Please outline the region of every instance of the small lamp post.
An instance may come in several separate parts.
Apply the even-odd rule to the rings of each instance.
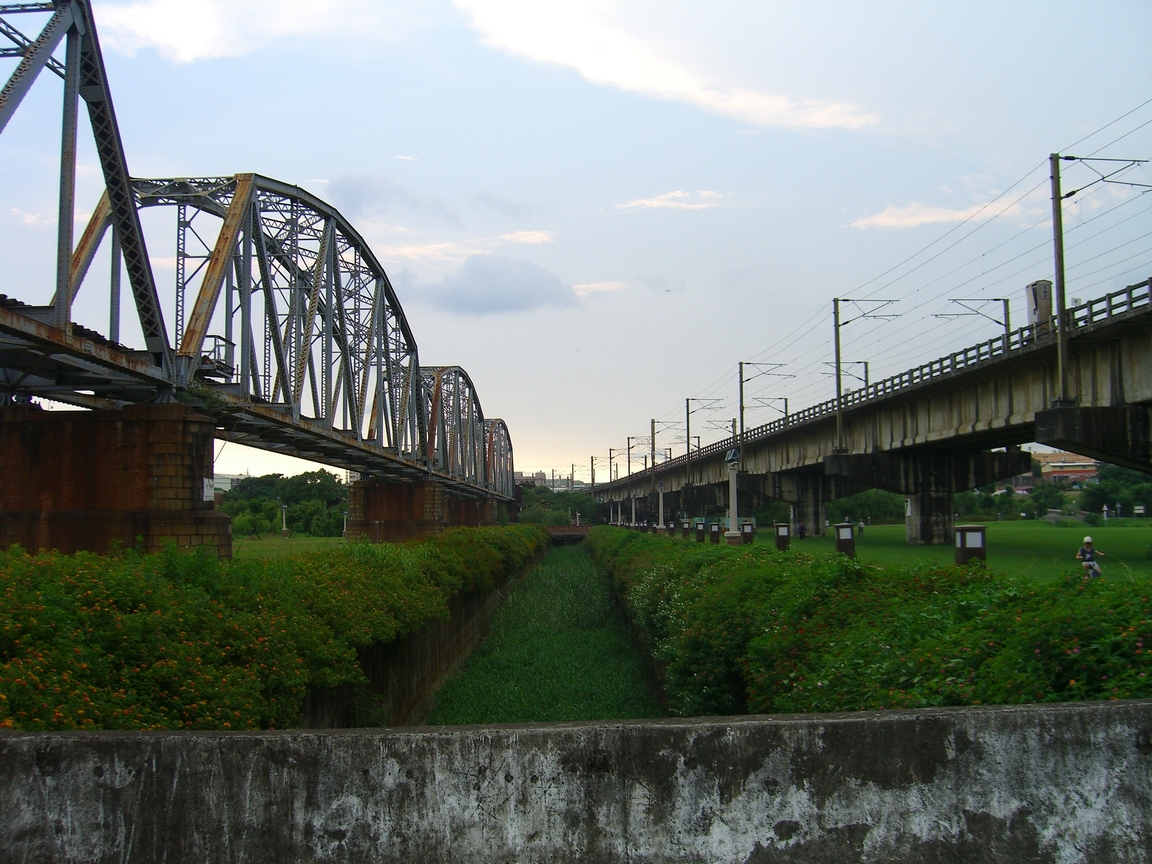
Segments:
[[[973,560],[986,561],[986,528],[982,525],[969,524],[955,527],[955,565],[962,566]]]
[[[656,528],[657,533],[665,533],[664,510],[664,490],[665,486],[664,481],[658,481],[658,496],[659,500],[658,511],[658,522]]]
[[[734,447],[728,450],[725,457],[728,469],[729,481],[729,497],[728,530],[725,534],[725,542],[730,545],[741,545],[742,539],[737,523],[737,471],[740,459],[739,449]]]
[[[779,522],[774,525],[775,531],[775,543],[778,551],[788,551],[790,544],[790,523],[784,522]]]
[[[282,503],[281,507],[282,515],[282,538],[288,538],[289,534],[286,522],[286,517],[288,509],[288,505]]]
[[[851,557],[855,556],[854,524],[850,522],[839,523],[834,526],[836,551],[842,553]]]

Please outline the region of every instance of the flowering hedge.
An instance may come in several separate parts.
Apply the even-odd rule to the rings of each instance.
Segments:
[[[1152,625],[1148,586],[1119,576],[1086,583],[1075,573],[1061,583],[1043,583],[988,571],[981,566],[884,569],[841,556],[776,551],[769,548],[712,546],[598,526],[587,537],[597,561],[613,575],[635,624],[647,638],[654,656],[666,664],[665,689],[674,712],[685,715],[825,711],[949,705],[994,704],[1152,697]]]
[[[516,526],[507,528],[460,528],[403,546],[350,543],[283,559],[225,561],[170,551],[149,556],[128,552],[115,556],[42,554],[32,558],[16,546],[0,555],[0,728],[47,729],[241,729],[290,727],[299,723],[302,703],[309,688],[364,683],[355,648],[394,640],[447,615],[447,597],[463,589],[488,588],[525,566],[549,541],[542,528]]]

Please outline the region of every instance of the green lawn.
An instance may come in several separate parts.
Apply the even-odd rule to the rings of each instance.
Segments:
[[[1152,542],[1152,526],[1094,528],[1081,524],[1071,527],[1056,527],[1041,521],[990,522],[987,526],[988,567],[1009,574],[1025,574],[1047,580],[1055,580],[1079,569],[1075,556],[1085,534],[1091,534],[1098,549],[1107,554],[1101,561],[1105,578],[1127,578],[1128,570],[1137,581],[1152,582],[1152,562],[1147,555],[1147,548]],[[862,560],[888,566],[907,566],[935,561],[946,565],[954,562],[954,548],[949,546],[908,546],[905,541],[905,526],[901,525],[867,526],[863,538],[857,537],[857,555]],[[792,541],[795,548],[807,551],[833,551],[834,543],[830,532],[823,537]],[[757,542],[773,543],[771,532],[757,533]]]
[[[608,577],[595,567],[583,543],[550,549],[543,562],[515,587],[494,615],[490,633],[459,673],[438,691],[429,725],[624,719],[663,716],[646,658],[633,644],[618,607],[613,603]]]
[[[269,535],[257,538],[233,537],[233,558],[268,558],[281,557],[329,547],[343,542],[343,538],[335,537],[296,536],[287,538]]]

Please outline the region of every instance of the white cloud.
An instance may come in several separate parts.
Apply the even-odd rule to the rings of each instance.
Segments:
[[[529,244],[544,244],[553,242],[555,236],[553,232],[545,230],[520,230],[499,235],[499,239],[514,243]]]
[[[417,157],[406,155],[396,155],[391,158],[395,160],[410,161],[419,161]]]
[[[25,225],[33,227],[46,226],[54,226],[57,221],[56,216],[46,216],[42,214],[25,211],[19,208],[11,208],[10,212],[21,220]]]
[[[655,45],[613,21],[608,9],[596,0],[555,0],[545,3],[534,0],[456,0],[486,44],[509,53],[542,62],[573,68],[589,81],[654,98],[682,102],[758,127],[858,128],[878,122],[878,117],[849,104],[815,99],[796,99],[764,90],[711,79],[662,54]]]
[[[705,209],[719,206],[722,195],[718,192],[706,190],[695,192],[688,192],[677,190],[651,198],[636,200],[616,205],[618,209],[649,208],[696,209]]]
[[[382,10],[367,0],[178,0],[136,0],[126,3],[100,2],[96,17],[105,43],[120,52],[130,54],[144,48],[152,48],[173,61],[183,63],[212,58],[241,56],[256,51],[281,38],[348,32],[395,36],[388,27],[374,26]],[[390,18],[397,11],[389,8]]]
[[[588,283],[583,283],[574,285],[573,290],[579,297],[586,297],[592,294],[599,293],[619,291],[627,287],[627,283],[615,281],[606,281],[608,282]]]
[[[930,206],[917,203],[912,203],[904,206],[890,205],[880,212],[871,216],[861,218],[851,223],[853,227],[860,229],[891,229],[916,227],[921,225],[962,222],[971,218],[988,219],[998,215],[1007,215],[1021,212],[1018,204],[999,209],[982,204],[960,209]]]

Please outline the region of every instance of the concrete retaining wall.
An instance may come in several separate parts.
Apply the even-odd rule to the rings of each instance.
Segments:
[[[423,629],[391,642],[358,649],[358,661],[367,680],[366,693],[360,696],[353,686],[312,690],[305,699],[301,726],[312,729],[344,728],[367,723],[400,726],[426,722],[436,688],[459,669],[488,632],[492,615],[513,581],[522,578],[540,561],[540,555],[519,573],[505,579],[492,590],[478,589],[460,592],[447,599],[449,618],[432,622]]]
[[[195,862],[593,862],[1061,862],[1149,862],[1152,858],[1152,701],[671,721],[333,732],[223,733],[6,733],[0,738],[0,861]]]

